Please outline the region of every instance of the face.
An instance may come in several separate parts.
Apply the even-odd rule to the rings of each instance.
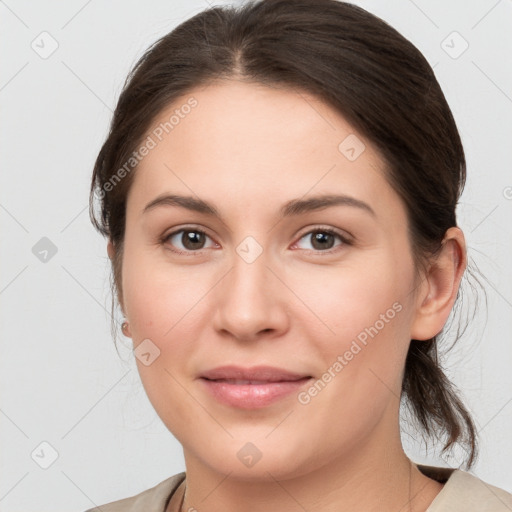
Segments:
[[[233,80],[194,90],[162,112],[147,135],[156,142],[138,166],[128,198],[122,271],[123,307],[129,322],[140,374],[149,399],[166,426],[183,445],[186,461],[240,478],[293,477],[395,437],[398,430],[398,408],[403,368],[414,319],[414,269],[403,203],[385,179],[383,162],[372,146],[347,123],[341,115],[312,95]],[[192,209],[183,202],[161,198],[172,195],[203,201],[213,208]],[[178,109],[181,114],[167,135],[161,128]],[[225,366],[238,367],[242,373],[210,373]],[[344,196],[330,205],[320,202],[323,196]],[[245,374],[260,367],[271,367],[268,373]],[[193,108],[182,108],[191,97],[197,102]]]

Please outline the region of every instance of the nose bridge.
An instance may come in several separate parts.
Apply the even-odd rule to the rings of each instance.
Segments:
[[[251,236],[247,238],[236,247],[232,263],[232,270],[229,277],[230,282],[227,290],[228,300],[231,304],[231,307],[238,305],[241,315],[247,315],[247,312],[256,307],[265,308],[265,304],[272,300],[272,295],[269,288],[269,269],[267,268],[270,264],[268,251],[264,251],[262,246],[255,241]]]
[[[268,267],[272,266],[270,251],[266,251],[263,246],[252,237],[246,237],[235,249],[233,256],[231,269],[225,277],[217,295],[216,328],[229,331],[236,337],[250,338],[262,330],[275,329],[282,327],[285,320],[285,311],[280,307],[281,299],[280,292],[274,281],[278,281]]]
[[[251,237],[248,237],[235,248],[236,255],[233,258],[233,264],[232,279],[236,282],[235,286],[241,285],[242,291],[245,287],[249,293],[261,291],[264,287],[268,278],[269,253]]]

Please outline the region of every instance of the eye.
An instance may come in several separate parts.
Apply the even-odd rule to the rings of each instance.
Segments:
[[[183,228],[165,235],[162,239],[162,244],[170,245],[172,251],[181,254],[189,254],[198,252],[208,247],[219,247],[214,241],[210,246],[204,246],[206,239],[212,240],[203,230],[191,227],[189,228]],[[333,248],[345,245],[351,245],[351,241],[345,236],[333,229],[319,227],[304,234],[295,245],[296,246],[304,239],[310,238],[313,248],[308,250],[331,253]],[[334,245],[336,237],[341,243]]]
[[[332,247],[338,247],[341,245],[350,245],[351,243],[349,239],[333,229],[320,227],[308,232],[300,238],[296,245],[302,240],[309,238],[313,247],[312,251],[331,252]],[[336,238],[342,242],[337,245],[333,245]]]
[[[180,254],[184,254],[198,252],[205,248],[204,245],[206,238],[211,240],[205,232],[196,228],[183,228],[167,235],[162,239],[162,243],[176,247],[176,245],[181,243],[182,249],[178,245],[178,249],[171,248],[171,250]],[[213,242],[212,247],[217,246]]]

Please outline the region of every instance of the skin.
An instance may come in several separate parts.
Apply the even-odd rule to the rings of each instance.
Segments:
[[[401,200],[386,180],[383,161],[373,146],[353,129],[341,115],[313,95],[231,79],[193,90],[163,111],[153,126],[168,120],[173,111],[193,96],[199,103],[139,164],[128,197],[120,302],[127,319],[134,348],[148,338],[161,352],[148,367],[136,359],[141,379],[150,400],[163,422],[183,446],[188,478],[183,510],[242,511],[425,511],[443,485],[423,475],[404,453],[399,436],[399,397],[405,359],[411,339],[424,340],[440,333],[452,308],[466,263],[466,245],[460,228],[448,229],[442,251],[426,273],[417,278],[407,231],[407,213]],[[275,366],[320,378],[363,330],[372,325],[398,301],[402,308],[308,404],[300,404],[295,393],[263,409],[249,410],[223,405],[206,393],[197,378],[202,371],[226,364]],[[369,204],[376,216],[353,206],[336,206],[283,219],[277,213],[286,201],[329,193],[345,193]],[[224,220],[174,206],[159,206],[143,214],[144,206],[164,192],[201,198],[214,204]],[[335,229],[352,241],[348,245],[335,236],[327,250],[313,244],[312,231],[325,227]],[[205,230],[207,237],[198,250],[183,245],[182,233],[162,241],[165,236],[184,228]],[[355,161],[349,161],[337,146],[352,133],[367,147]],[[235,250],[248,235],[254,238],[264,251],[249,264]],[[236,454],[247,442],[253,443],[263,455],[253,467],[245,467]],[[114,256],[114,247],[108,243],[109,256]],[[171,249],[190,251],[182,256]]]

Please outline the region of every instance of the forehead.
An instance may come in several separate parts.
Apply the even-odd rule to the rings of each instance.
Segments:
[[[245,162],[248,169],[252,168],[251,161],[260,165],[267,163],[273,167],[280,164],[283,169],[286,162],[293,162],[311,154],[323,154],[334,163],[340,155],[338,144],[349,135],[355,136],[355,131],[340,114],[325,104],[318,98],[306,92],[283,87],[271,87],[257,83],[249,83],[233,80],[227,80],[194,90],[176,100],[160,114],[153,124],[153,128],[164,127],[166,122],[172,118],[177,121],[175,113],[183,110],[192,97],[197,105],[187,110],[187,114],[181,116],[177,124],[164,136],[170,147],[179,148],[183,142],[198,150],[189,156],[197,160],[207,158],[205,154],[217,156],[215,162],[227,167],[233,160]]]
[[[217,202],[222,191],[222,199],[237,197],[241,201],[263,201],[267,203],[272,199],[281,204],[287,200],[309,194],[332,193],[346,193],[372,204],[373,209],[388,209],[398,198],[387,182],[384,173],[384,163],[370,143],[357,133],[342,115],[313,95],[288,88],[230,80],[194,89],[177,99],[156,117],[146,135],[153,140],[154,146],[138,165],[133,186],[133,195],[147,199],[165,192],[179,191]]]

